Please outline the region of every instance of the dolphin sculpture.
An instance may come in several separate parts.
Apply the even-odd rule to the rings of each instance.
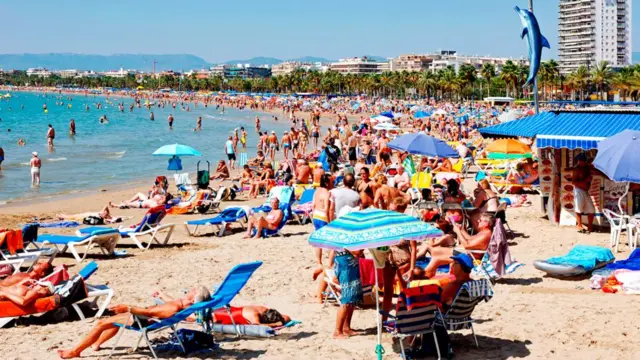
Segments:
[[[521,39],[527,36],[527,40],[529,48],[529,53],[530,69],[527,81],[522,87],[525,87],[533,83],[540,67],[541,57],[543,47],[550,48],[549,42],[541,33],[539,25],[537,20],[533,13],[525,9],[521,9],[517,6],[515,6],[515,10],[519,15],[523,28],[521,35]]]

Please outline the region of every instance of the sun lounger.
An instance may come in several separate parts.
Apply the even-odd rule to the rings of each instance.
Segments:
[[[456,331],[464,329],[471,329],[476,345],[479,346],[473,327],[474,320],[471,317],[472,312],[481,301],[489,301],[493,295],[493,291],[490,283],[487,279],[469,281],[463,284],[457,294],[448,310],[442,315],[441,320],[447,331]]]
[[[98,265],[94,262],[90,262],[79,271],[77,276],[84,282],[84,289],[86,289],[86,296],[74,297],[70,286],[74,286],[74,282],[78,282],[77,278],[73,278],[55,287],[54,293],[50,296],[36,300],[33,304],[25,307],[21,307],[11,302],[0,301],[0,327],[2,327],[14,319],[21,316],[38,314],[47,312],[58,308],[65,305],[71,305],[81,319],[85,319],[85,315],[77,304],[77,302],[92,298],[96,301],[103,297],[105,298],[101,303],[95,316],[96,318],[101,316],[107,308],[114,294],[112,289],[104,285],[91,285],[86,283],[90,276],[96,272]],[[43,280],[53,276],[51,275]]]
[[[214,217],[210,218],[189,221],[185,222],[185,227],[189,235],[196,236],[199,227],[204,226],[212,226],[216,227],[218,236],[223,236],[227,225],[232,224],[239,224],[242,229],[244,229],[243,221],[247,222],[247,215],[245,209],[238,207],[231,207],[224,210]],[[191,227],[195,227],[192,230]]]
[[[84,261],[90,250],[96,247],[100,249],[104,255],[113,255],[116,246],[121,237],[117,229],[101,228],[90,233],[77,236],[67,235],[45,234],[40,235],[36,242],[43,246],[52,245],[60,253],[64,253],[68,250],[79,264]],[[81,256],[78,250],[82,246],[86,247],[82,256]]]
[[[292,213],[295,219],[302,225],[306,223],[310,220],[310,211],[306,208],[313,203],[313,199],[315,194],[315,189],[305,189],[302,194],[300,198],[292,207]]]
[[[25,259],[17,258],[18,259],[6,260],[1,260],[0,262],[0,266],[9,265],[13,268],[13,270],[12,274],[18,273],[22,265],[25,261]]]
[[[252,275],[263,263],[259,261],[255,262],[237,265],[229,272],[223,281],[215,290],[211,297],[211,300],[197,303],[177,313],[172,317],[165,319],[153,319],[132,315],[133,325],[119,324],[114,324],[121,328],[120,333],[117,338],[110,353],[109,358],[111,357],[118,344],[123,333],[127,330],[132,330],[141,333],[134,349],[135,351],[143,338],[144,338],[154,358],[158,358],[150,342],[148,334],[154,332],[169,328],[175,332],[180,322],[184,321],[191,315],[197,312],[226,308],[230,313],[230,303],[246,284]],[[151,324],[146,327],[142,326],[142,320],[151,321]]]
[[[45,249],[39,249],[37,245],[33,242],[37,237],[37,232],[38,226],[30,224],[26,224],[22,230],[11,230],[12,234],[5,235],[0,242],[0,259],[9,261],[12,260],[23,260],[20,266],[30,265],[29,268],[39,260],[43,256],[50,256],[49,262],[51,262],[55,257],[57,253],[55,250]],[[15,236],[13,240],[6,238],[9,236]],[[9,244],[11,241],[11,247]]]
[[[149,249],[154,242],[160,245],[166,245],[170,239],[176,224],[167,224],[161,225],[161,220],[165,217],[166,213],[164,206],[159,206],[148,210],[140,223],[134,227],[116,229],[119,231],[122,238],[131,238],[139,248],[145,250]],[[114,229],[106,227],[88,227],[77,230],[78,237],[89,234],[99,230]],[[145,236],[150,236],[150,239],[146,242],[146,246],[144,246],[141,239]],[[161,241],[158,237],[162,232],[166,232],[165,238]]]
[[[403,342],[404,338],[427,334],[432,334],[435,342],[438,358],[439,360],[441,356],[435,329],[437,319],[440,318],[441,298],[442,289],[436,285],[426,285],[415,288],[409,288],[404,290],[399,296],[396,307],[395,315],[386,314],[393,320],[383,323],[385,329],[398,339],[403,359],[406,359],[405,351]]]
[[[265,238],[273,236],[279,236],[282,229],[291,218],[291,203],[281,203],[279,207],[283,212],[283,217],[280,223],[277,228],[273,230],[264,228],[262,231],[261,237]],[[255,236],[256,229],[253,229],[252,236]]]

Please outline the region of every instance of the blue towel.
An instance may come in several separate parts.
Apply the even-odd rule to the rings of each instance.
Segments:
[[[627,269],[628,270],[640,270],[640,248],[636,248],[631,254],[628,259],[624,260],[620,260],[613,263],[607,265],[604,269],[609,270]]]
[[[36,223],[32,223],[37,225],[41,228],[70,228],[79,226],[81,225],[77,222],[73,221],[55,221],[57,222]]]
[[[615,258],[610,249],[597,246],[579,245],[575,245],[569,252],[567,255],[558,257],[553,257],[546,260],[547,263],[559,265],[571,265],[583,267],[587,271],[589,271],[596,267],[597,263],[608,262],[615,259]]]

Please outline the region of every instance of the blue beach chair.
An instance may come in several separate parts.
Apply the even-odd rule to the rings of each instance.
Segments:
[[[52,245],[60,253],[64,253],[68,250],[79,264],[84,261],[90,250],[96,247],[100,249],[103,254],[108,255],[113,255],[114,250],[121,238],[121,234],[117,229],[103,228],[95,228],[95,230],[88,233],[82,233],[77,236],[67,235],[45,234],[39,235],[35,242],[43,246]],[[84,253],[81,257],[77,248],[82,246],[86,247]]]
[[[123,333],[127,330],[135,331],[141,333],[134,349],[136,350],[143,338],[144,338],[154,358],[158,358],[150,342],[148,334],[154,332],[169,328],[175,332],[179,323],[185,320],[192,314],[206,310],[214,310],[222,308],[226,308],[230,315],[230,303],[246,284],[256,270],[262,265],[261,261],[237,265],[229,272],[223,281],[215,290],[210,300],[194,304],[187,308],[166,319],[156,319],[135,315],[131,315],[132,325],[120,324],[114,324],[121,328],[117,339],[112,348],[109,358],[111,358],[115,349],[117,346]],[[152,324],[143,327],[143,322]],[[185,351],[183,344],[181,344],[183,351]]]
[[[297,209],[298,206],[312,203],[315,193],[315,189],[305,189],[302,194],[299,200],[293,205],[292,210],[292,214],[297,221],[302,225],[306,223],[310,220],[310,216],[304,211],[300,209]]]
[[[187,231],[190,236],[196,236],[199,226],[212,226],[216,227],[218,236],[223,236],[227,225],[230,224],[239,224],[242,229],[244,229],[243,221],[247,222],[247,215],[245,209],[238,207],[230,207],[217,214],[215,217],[203,219],[188,221],[184,223]]]

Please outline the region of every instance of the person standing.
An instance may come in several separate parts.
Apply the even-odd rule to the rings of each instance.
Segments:
[[[1,168],[2,163],[4,160],[4,151],[2,147],[0,147],[0,170]]]
[[[592,177],[591,168],[587,163],[586,154],[582,153],[576,156],[576,160],[577,164],[573,171],[572,184],[574,187],[574,204],[577,222],[578,232],[588,234],[592,232],[592,228],[595,212],[595,208],[591,198],[588,192],[591,186]],[[586,215],[588,222],[587,230],[583,229],[582,215]]]
[[[38,153],[34,151],[32,154],[32,159],[30,160],[31,174],[32,186],[39,186],[40,184],[40,178],[41,160],[38,156]]]
[[[154,113],[152,112],[150,112],[150,120],[153,121],[155,120]]]
[[[52,125],[50,123],[48,126],[47,137],[48,145],[49,147],[53,147],[54,145],[53,141],[55,137],[55,131]]]
[[[174,118],[172,114],[169,114],[168,119],[169,129],[172,129],[173,123],[174,122]]]
[[[72,136],[76,134],[76,129],[75,120],[72,118],[70,122],[69,127],[70,135]]]
[[[200,131],[202,126],[202,117],[199,116],[197,119],[196,129],[195,127],[194,131]]]
[[[235,169],[236,154],[236,147],[234,144],[233,137],[229,136],[227,141],[225,144],[225,151],[227,155],[229,162],[229,169]]]

